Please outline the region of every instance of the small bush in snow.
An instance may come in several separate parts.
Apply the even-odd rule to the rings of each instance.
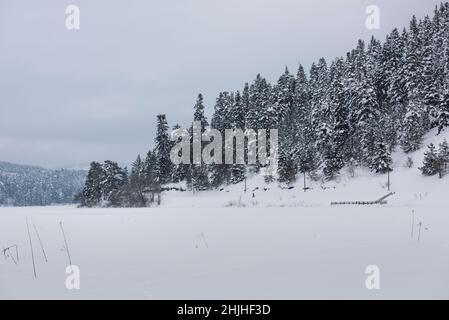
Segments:
[[[414,164],[414,162],[412,158],[411,157],[407,157],[406,162],[405,160],[404,167],[407,168],[413,168]]]

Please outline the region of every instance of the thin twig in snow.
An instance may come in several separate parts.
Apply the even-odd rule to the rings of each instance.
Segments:
[[[34,220],[32,220],[32,224],[38,239],[41,248],[46,262],[48,263],[47,255],[46,254],[41,238],[34,222]]]
[[[74,265],[72,263],[70,252],[68,245],[67,240],[63,226],[62,222],[59,223],[63,236],[65,245],[65,248],[67,253],[70,266]]]
[[[35,262],[33,246],[30,232],[28,220],[28,217],[26,217],[26,223],[28,235],[30,245],[33,268],[34,276],[36,279],[37,275],[36,270],[36,266]]]
[[[14,245],[3,249],[3,256],[4,256],[6,260],[8,257],[11,258],[15,265],[16,265],[19,263],[19,259],[18,246],[16,245]],[[12,250],[14,247],[15,251],[16,259],[14,256],[11,252],[11,248]]]
[[[419,242],[421,237],[421,233],[422,223],[421,221],[418,225],[419,226],[418,241]]]

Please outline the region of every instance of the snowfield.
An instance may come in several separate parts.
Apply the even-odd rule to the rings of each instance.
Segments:
[[[235,299],[449,299],[449,178],[423,177],[417,169],[422,163],[424,149],[412,155],[415,162],[413,169],[403,167],[406,156],[400,152],[394,154],[395,170],[391,175],[392,189],[396,193],[384,206],[330,206],[331,201],[373,201],[387,194],[386,177],[358,169],[354,178],[344,171],[339,181],[325,184],[316,181],[310,185],[313,189],[304,193],[301,178],[293,190],[280,189],[277,183],[266,185],[260,176],[248,180],[247,193],[243,193],[243,184],[232,186],[221,191],[198,193],[169,192],[164,195],[161,207],[140,209],[80,209],[70,206],[18,208],[0,208],[0,249],[15,245],[19,248],[19,261],[17,266],[11,257],[0,256],[0,298],[6,299]],[[81,289],[69,291],[65,285],[68,259],[60,226],[61,221],[64,227],[73,264],[79,266],[81,273]],[[365,284],[367,277],[366,268],[371,265],[378,266],[380,271],[380,290],[368,290]],[[34,278],[30,247],[26,224],[28,216],[38,276]],[[431,141],[437,144],[449,134],[438,136],[428,135],[425,145]],[[32,221],[37,228],[48,258],[46,263]]]

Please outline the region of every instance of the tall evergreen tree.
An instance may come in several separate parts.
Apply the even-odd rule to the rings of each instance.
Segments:
[[[438,173],[440,178],[442,178],[447,174],[449,166],[449,145],[446,139],[439,145],[439,147],[438,156],[436,165]]]
[[[160,183],[165,184],[171,182],[171,177],[173,164],[172,163],[170,157],[171,148],[172,144],[169,137],[167,120],[165,115],[161,114],[157,116],[157,129],[155,141],[155,151],[157,162],[157,167],[159,174]]]
[[[128,189],[130,201],[130,206],[137,207],[146,207],[146,197],[145,192],[146,186],[145,167],[144,163],[141,158],[139,154],[137,158],[132,164],[131,173],[129,181],[129,189]]]
[[[204,132],[208,126],[208,121],[206,116],[205,115],[205,111],[204,98],[202,94],[200,93],[194,106],[194,121],[198,121],[202,123],[201,124],[202,132]]]
[[[225,132],[226,129],[232,129],[232,120],[233,116],[231,111],[232,106],[234,103],[232,95],[228,92],[221,92],[217,98],[211,123],[213,128],[221,132],[222,140],[224,142]],[[222,147],[221,150],[222,156],[220,164],[215,163],[210,166],[211,176],[211,180],[212,186],[216,188],[220,186],[229,184],[231,182],[232,172],[232,166],[224,163],[226,149]]]
[[[200,191],[207,190],[209,187],[208,166],[204,163],[198,164],[193,163],[190,169],[189,180],[192,182],[188,184],[195,190]],[[201,122],[201,132],[202,134],[206,131],[209,124],[205,115],[205,109],[203,95],[199,94],[196,102],[194,106],[194,122]]]
[[[418,104],[414,104],[417,102],[413,99],[408,106],[408,111],[403,122],[402,130],[401,145],[403,151],[407,153],[415,151],[421,148],[424,132],[422,121],[421,112],[422,105]]]
[[[386,144],[382,142],[377,142],[374,155],[370,165],[371,170],[377,173],[385,174],[389,171],[392,171],[392,160],[391,155]]]
[[[82,194],[82,201],[81,205],[87,207],[92,207],[99,206],[101,202],[102,198],[102,182],[104,175],[103,167],[100,163],[96,162],[91,162],[90,167]]]
[[[245,122],[246,108],[244,100],[239,91],[238,90],[232,100],[232,104],[230,110],[230,114],[232,115],[231,120],[231,125],[230,129],[239,129],[244,130],[245,126]],[[236,160],[236,151],[234,147],[234,164],[232,165],[230,182],[233,184],[236,184],[243,181],[246,176],[246,168],[244,164],[238,164]]]
[[[155,196],[158,196],[158,200],[160,201],[161,185],[160,177],[159,173],[158,166],[157,156],[155,152],[150,150],[147,154],[145,161],[143,165],[144,177],[145,193],[150,196],[149,200],[150,204],[155,203]],[[148,201],[148,195],[147,198]]]
[[[277,84],[273,89],[273,106],[278,117],[277,124],[274,124],[274,128],[279,129],[279,142],[278,173],[280,181],[291,183],[295,181],[297,171],[297,167],[295,161],[295,153],[294,149],[295,141],[295,124],[294,117],[296,116],[295,103],[295,77],[290,74],[287,67],[284,73],[279,79]]]
[[[449,90],[446,90],[442,96],[439,105],[436,117],[436,121],[438,128],[438,134],[440,134],[445,128],[449,126]]]

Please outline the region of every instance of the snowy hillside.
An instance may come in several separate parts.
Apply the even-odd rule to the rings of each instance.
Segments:
[[[23,206],[61,204],[73,203],[75,195],[80,192],[84,183],[86,172],[82,170],[51,170],[37,167],[18,165],[5,162],[0,162],[0,206]]]
[[[344,173],[339,181],[323,184],[316,182],[311,184],[312,190],[303,193],[301,182],[292,190],[281,190],[276,183],[268,185],[257,177],[248,181],[248,192],[244,194],[242,184],[216,191],[192,194],[172,191],[164,194],[162,206],[155,208],[133,209],[79,209],[72,207],[24,208],[0,208],[0,247],[18,246],[20,259],[16,265],[10,256],[0,259],[0,298],[57,298],[68,299],[91,298],[184,299],[269,299],[324,298],[390,299],[395,298],[449,298],[449,215],[446,209],[449,205],[449,178],[423,177],[418,170],[423,158],[424,148],[413,155],[414,169],[401,166],[406,157],[401,152],[394,154],[395,169],[391,176],[393,196],[385,206],[330,206],[331,201],[375,200],[386,193],[386,176],[358,170],[354,178]],[[68,257],[59,223],[63,222],[73,263],[81,270],[81,290],[68,291],[65,286]],[[368,290],[365,285],[367,266],[378,265],[380,272],[380,290]],[[26,226],[26,217],[35,224],[37,232],[31,229],[37,276],[33,277],[31,253]],[[436,143],[449,136],[447,132],[440,136],[428,135],[425,141]],[[38,233],[48,259],[46,263],[38,239]]]
[[[215,207],[219,205],[223,206],[250,207],[292,207],[315,206],[328,206],[331,202],[348,201],[374,201],[389,193],[388,188],[388,179],[386,174],[376,174],[365,168],[356,168],[354,173],[350,173],[348,168],[344,168],[339,177],[333,181],[327,182],[322,179],[312,180],[307,176],[306,183],[308,190],[303,192],[303,179],[299,175],[297,182],[291,187],[276,182],[269,184],[265,183],[262,176],[256,176],[248,179],[245,193],[245,183],[224,187],[221,191],[197,192],[193,195],[191,191],[184,193],[174,192],[169,192],[164,195],[162,206],[167,207],[196,207],[200,206]],[[445,139],[449,141],[449,132],[443,132],[438,136],[435,131],[431,131],[424,139],[423,146],[420,150],[409,154],[399,151],[393,153],[393,170],[390,175],[390,181],[391,191],[397,194],[387,200],[392,205],[411,206],[419,204],[423,198],[431,198],[434,204],[447,201],[444,196],[449,188],[449,178],[440,179],[436,176],[430,177],[425,177],[418,168],[422,166],[425,152],[430,142],[438,146]],[[410,157],[413,161],[413,165],[409,169],[406,164]]]

